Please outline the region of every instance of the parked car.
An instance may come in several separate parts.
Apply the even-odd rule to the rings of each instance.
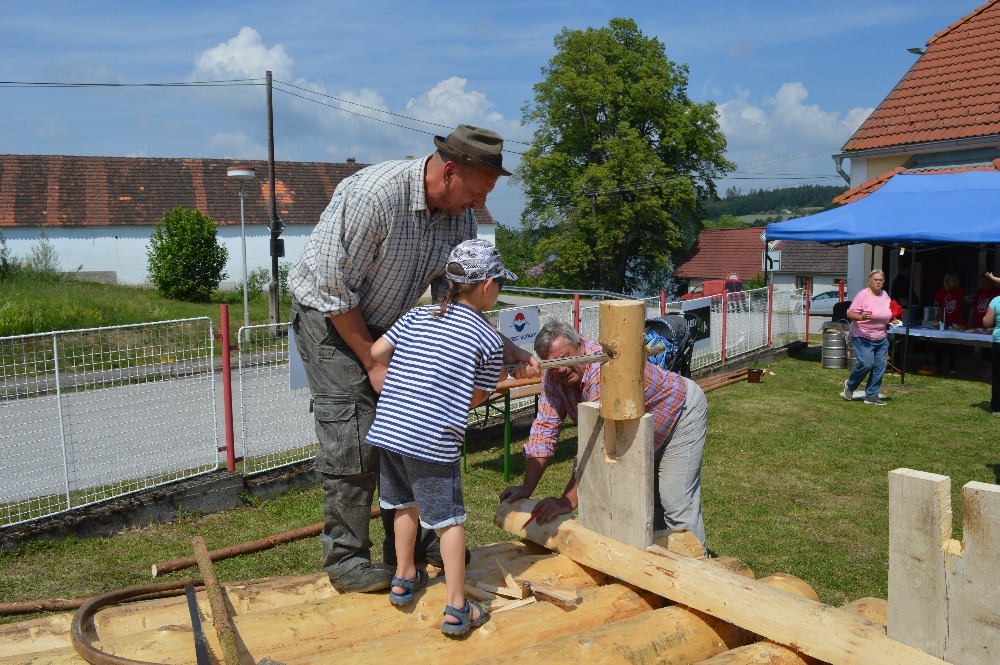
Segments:
[[[840,294],[838,290],[831,290],[822,292],[810,298],[809,310],[811,315],[833,316],[833,308],[840,300]],[[805,311],[805,298],[796,304],[796,314],[803,314]]]
[[[726,299],[729,311],[734,311],[738,309],[746,311],[748,308],[746,294],[741,280],[728,279],[724,280],[707,280],[695,286],[692,292],[681,295],[680,300],[685,301],[708,297],[712,297],[712,309],[716,311],[720,310],[724,296],[730,294]]]

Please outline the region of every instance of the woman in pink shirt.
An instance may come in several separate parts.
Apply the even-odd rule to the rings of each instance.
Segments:
[[[879,397],[882,379],[887,362],[888,343],[887,332],[887,325],[891,317],[889,296],[883,289],[885,278],[883,271],[876,269],[870,273],[867,287],[855,296],[847,313],[847,317],[852,321],[851,331],[857,362],[850,375],[845,381],[842,396],[849,401],[853,401],[853,394],[867,375],[864,404],[883,406],[887,403]]]

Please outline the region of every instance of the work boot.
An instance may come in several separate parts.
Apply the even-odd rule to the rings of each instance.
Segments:
[[[342,592],[357,592],[361,593],[382,590],[390,586],[394,575],[393,571],[381,568],[368,563],[363,563],[336,578],[331,577],[331,583]]]

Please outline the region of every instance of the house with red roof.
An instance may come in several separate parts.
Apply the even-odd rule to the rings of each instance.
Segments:
[[[761,227],[704,229],[685,258],[675,269],[674,277],[689,281],[688,292],[705,280],[735,278],[746,281],[764,274],[763,254],[766,248]],[[844,279],[847,267],[847,249],[813,242],[779,241],[770,254],[779,261],[769,269],[769,279],[772,284],[789,288],[805,288],[809,283],[813,294],[837,288],[840,281]]]
[[[248,273],[261,266],[270,269],[270,232],[271,206],[268,164],[264,161],[243,160],[32,155],[0,155],[0,231],[12,256],[23,258],[38,242],[42,231],[55,249],[64,272],[80,269],[83,274],[108,281],[130,284],[146,284],[148,242],[155,225],[161,221],[164,211],[180,206],[201,211],[217,223],[219,240],[229,251],[226,286],[239,283],[243,274],[239,182],[226,174],[231,166],[254,170],[256,178],[243,181],[244,213]],[[365,167],[351,158],[343,163],[305,162],[275,162],[275,197],[277,214],[283,223],[284,262],[295,261],[340,181]],[[494,241],[496,223],[486,208],[476,210],[480,237]]]
[[[1000,0],[992,0],[931,37],[911,68],[833,158],[838,171],[853,187],[834,201],[843,204],[857,200],[876,190],[895,174],[903,172],[933,174],[970,170],[1000,170]],[[921,253],[912,274],[922,298],[929,302],[947,272],[958,274],[966,291],[975,290],[978,275],[997,268],[997,253],[991,248],[948,247]],[[897,270],[900,254],[869,245],[852,245],[848,251],[848,289],[852,294],[865,287],[868,271],[875,266],[888,269],[890,278]],[[849,161],[849,174],[844,169],[844,162]]]

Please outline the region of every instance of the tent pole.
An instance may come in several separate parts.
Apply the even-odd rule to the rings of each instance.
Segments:
[[[909,294],[907,302],[907,308],[904,314],[906,322],[906,332],[904,340],[903,361],[900,369],[901,377],[901,385],[905,385],[905,380],[908,357],[908,348],[910,328],[912,320],[912,307],[915,297],[915,288],[914,281],[915,267],[917,256],[917,249],[918,245],[915,244],[913,248],[913,254],[910,260]]]

